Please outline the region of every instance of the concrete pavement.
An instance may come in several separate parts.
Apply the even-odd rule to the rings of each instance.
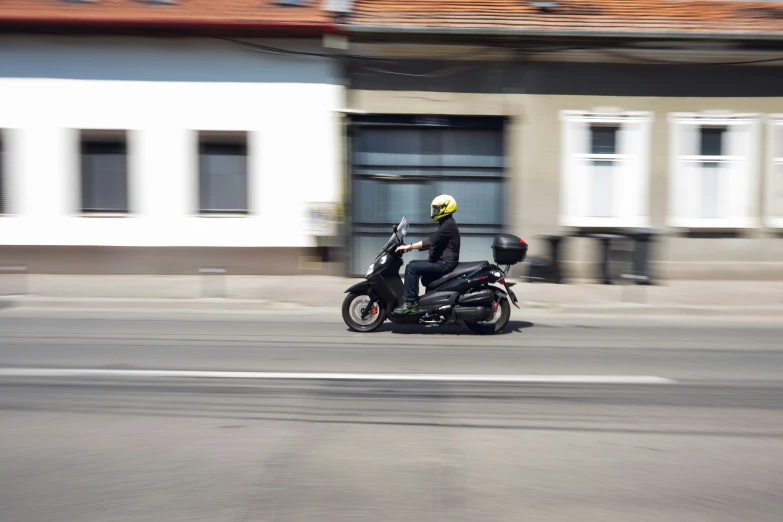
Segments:
[[[430,328],[417,326],[399,327],[388,325],[372,335],[349,332],[338,315],[322,314],[304,317],[297,313],[228,314],[219,316],[162,312],[93,311],[39,312],[35,310],[7,309],[0,312],[0,367],[30,367],[303,372],[353,372],[392,373],[654,375],[684,382],[695,381],[778,380],[783,366],[783,324],[775,318],[738,319],[718,317],[684,318],[630,318],[557,316],[545,313],[524,320],[525,313],[517,310],[506,333],[489,338],[473,335],[464,327]]]
[[[413,327],[370,334],[352,334],[331,314],[316,314],[304,321],[298,312],[211,316],[202,314],[55,311],[9,308],[0,311],[0,368],[81,368],[126,370],[122,377],[108,373],[89,376],[15,376],[0,372],[0,520],[7,522],[271,521],[288,522],[373,520],[660,522],[777,522],[783,509],[783,349],[783,324],[773,318],[646,318],[566,317],[543,313],[535,321],[516,320],[509,333],[491,338],[476,337],[459,328],[439,330]],[[559,375],[654,375],[673,381],[655,385],[562,383],[398,382],[386,379],[334,381],[314,379],[267,380],[157,376],[135,371],[147,369],[315,372]]]
[[[212,521],[344,522],[359,520],[410,521],[632,521],[777,522],[781,511],[783,430],[780,417],[781,389],[673,387],[487,387],[373,384],[327,385],[172,382],[4,382],[0,383],[4,430],[0,442],[0,516],[5,522]]]

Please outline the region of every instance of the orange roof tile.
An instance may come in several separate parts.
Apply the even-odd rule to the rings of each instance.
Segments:
[[[715,0],[551,0],[558,5],[545,11],[531,5],[524,0],[357,0],[348,22],[359,29],[363,26],[401,26],[468,29],[507,29],[530,30],[625,31],[637,33],[715,33],[738,34],[745,33],[783,35],[783,5],[765,1]]]
[[[333,24],[332,14],[323,9],[324,0],[310,0],[299,6],[284,6],[276,4],[273,0],[179,0],[171,4],[157,4],[143,0],[95,0],[87,2],[60,0],[1,0],[0,5],[0,22],[34,24],[39,21],[49,26],[61,24],[113,22],[140,23],[184,23],[188,22],[250,24],[254,23],[277,24]]]

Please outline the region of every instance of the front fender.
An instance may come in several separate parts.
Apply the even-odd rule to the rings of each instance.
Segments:
[[[504,295],[508,295],[508,294],[504,289],[499,287],[500,286],[492,286],[491,288],[496,291]]]
[[[519,308],[518,303],[518,299],[515,294],[510,288],[511,284],[505,284],[505,290],[497,286],[493,286],[492,288],[502,294],[503,294],[509,298],[511,302],[515,307]]]
[[[369,282],[365,280],[354,285],[345,291],[345,293],[367,294],[371,286]]]

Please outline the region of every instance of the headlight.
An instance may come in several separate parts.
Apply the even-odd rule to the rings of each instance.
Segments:
[[[382,257],[375,262],[371,264],[367,271],[365,275],[366,277],[383,265],[387,262],[388,256],[389,255],[385,254]]]

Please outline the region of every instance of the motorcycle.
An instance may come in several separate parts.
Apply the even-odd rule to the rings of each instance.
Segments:
[[[365,280],[346,290],[347,295],[342,306],[342,315],[345,323],[352,330],[358,332],[371,332],[376,330],[388,319],[395,324],[417,324],[430,326],[457,325],[463,322],[474,334],[485,335],[498,333],[506,327],[510,318],[510,301],[518,308],[518,300],[511,288],[515,283],[506,282],[506,276],[511,266],[524,260],[527,254],[528,246],[524,240],[510,234],[498,234],[492,243],[494,265],[487,261],[459,263],[453,270],[434,280],[421,280],[425,287],[425,294],[420,298],[418,310],[414,313],[399,315],[393,313],[394,309],[403,304],[403,282],[400,276],[400,269],[403,265],[402,253],[395,250],[402,245],[408,228],[408,221],[403,217],[400,223],[392,227],[392,235],[377,255],[365,274]]]

